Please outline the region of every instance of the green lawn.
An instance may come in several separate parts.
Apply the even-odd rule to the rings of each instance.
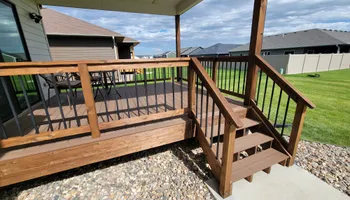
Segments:
[[[307,76],[307,74],[291,75],[284,76],[299,90],[317,106],[314,110],[308,109],[302,135],[302,139],[344,146],[350,146],[350,69],[336,71],[320,72],[321,78],[312,78]],[[273,82],[269,78],[266,86],[266,76],[263,72],[261,78],[260,88],[257,88],[258,106],[261,110],[264,106],[264,114],[269,117],[270,121],[274,124],[282,125],[285,114],[288,97],[283,91],[278,114],[276,113],[280,92],[280,88],[276,85],[272,94]],[[233,82],[234,77],[232,69],[230,77],[229,72],[225,70],[218,71],[218,86],[220,88],[233,91],[233,84],[228,88],[229,82]],[[287,135],[290,133],[296,107],[296,103],[291,99],[290,100],[285,124],[290,126],[284,129],[284,134]],[[243,93],[244,80],[242,78],[239,93]],[[278,129],[280,133],[283,130],[279,127]],[[240,75],[244,76],[242,70]],[[235,74],[239,74],[238,69]],[[263,100],[265,95],[265,103]],[[238,88],[234,90],[237,92]],[[237,83],[237,75],[236,80]]]
[[[345,146],[350,146],[350,69],[344,69],[346,70],[341,70],[325,72],[320,72],[321,78],[309,78],[306,74],[294,75],[289,75],[285,76],[288,80],[316,105],[316,109],[312,110],[308,109],[304,126],[302,138],[308,140]]]

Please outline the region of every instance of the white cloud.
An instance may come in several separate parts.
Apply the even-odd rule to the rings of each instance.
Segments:
[[[240,0],[205,0],[181,16],[181,32],[182,46],[199,46],[206,47],[218,42],[227,43],[244,43],[249,42],[253,5],[253,0],[242,1]],[[136,47],[136,54],[146,54],[159,53],[160,51],[171,50],[175,49],[175,40],[174,17],[140,14],[105,11],[88,10],[68,8],[52,7],[54,9],[59,11],[95,24],[120,33],[138,40],[142,43]],[[302,30],[313,28],[324,28],[331,29],[350,30],[350,14],[349,16],[350,4],[348,0],[269,0],[266,20],[265,35]]]

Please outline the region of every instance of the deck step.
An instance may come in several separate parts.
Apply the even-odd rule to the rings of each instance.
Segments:
[[[234,154],[246,150],[250,149],[259,145],[267,143],[273,141],[273,138],[268,136],[261,133],[255,133],[248,135],[238,138],[235,139],[234,152]],[[223,142],[220,142],[219,145],[219,156],[218,156],[221,160],[222,156],[222,152]],[[217,149],[217,143],[216,143],[212,145],[212,149],[215,155],[216,155]]]
[[[261,122],[257,121],[247,118],[242,118],[240,119],[243,124],[243,126],[242,127],[237,129],[237,130],[241,130],[253,127],[261,124],[259,123]],[[219,124],[217,124],[213,126],[213,137],[219,136],[218,135]],[[220,130],[220,135],[223,135],[224,133],[224,125],[223,116],[222,118]],[[209,138],[211,135],[212,127],[209,123],[208,126],[207,137]],[[202,127],[203,132],[205,133],[206,129],[205,127]],[[205,126],[205,122],[203,119],[203,126]]]
[[[231,182],[234,182],[239,180],[250,176],[257,172],[261,171],[270,167],[273,165],[285,160],[288,159],[288,156],[272,148],[265,150],[256,154],[250,156],[241,160],[234,162],[233,163],[232,171]]]

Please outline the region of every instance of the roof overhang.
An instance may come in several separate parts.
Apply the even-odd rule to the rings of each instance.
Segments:
[[[38,4],[55,6],[59,6],[79,8],[90,9],[105,10],[114,11],[129,12],[138,13],[153,14],[174,16],[175,15],[180,15],[184,13],[188,10],[202,1],[203,0],[33,0]]]

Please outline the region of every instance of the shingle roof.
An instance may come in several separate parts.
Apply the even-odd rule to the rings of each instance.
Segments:
[[[190,55],[195,52],[197,52],[203,49],[202,47],[188,47],[186,48],[182,48],[181,51],[181,55]]]
[[[66,15],[48,8],[41,9],[41,14],[43,17],[43,21],[45,30],[48,35],[68,35],[91,36],[107,36],[124,37],[120,33],[114,32],[104,28],[95,25],[73,17]]]
[[[341,44],[350,44],[350,32],[340,31],[321,29],[311,29],[302,31],[286,33],[263,37],[263,50],[278,49],[298,48],[316,46],[340,45]],[[230,50],[230,52],[234,52],[249,51],[249,43]]]
[[[212,55],[227,54],[229,53],[229,49],[230,50],[239,46],[241,45],[237,44],[226,44],[218,43],[216,44],[211,46],[203,49],[203,50],[196,52],[195,54],[193,53],[190,55]]]

